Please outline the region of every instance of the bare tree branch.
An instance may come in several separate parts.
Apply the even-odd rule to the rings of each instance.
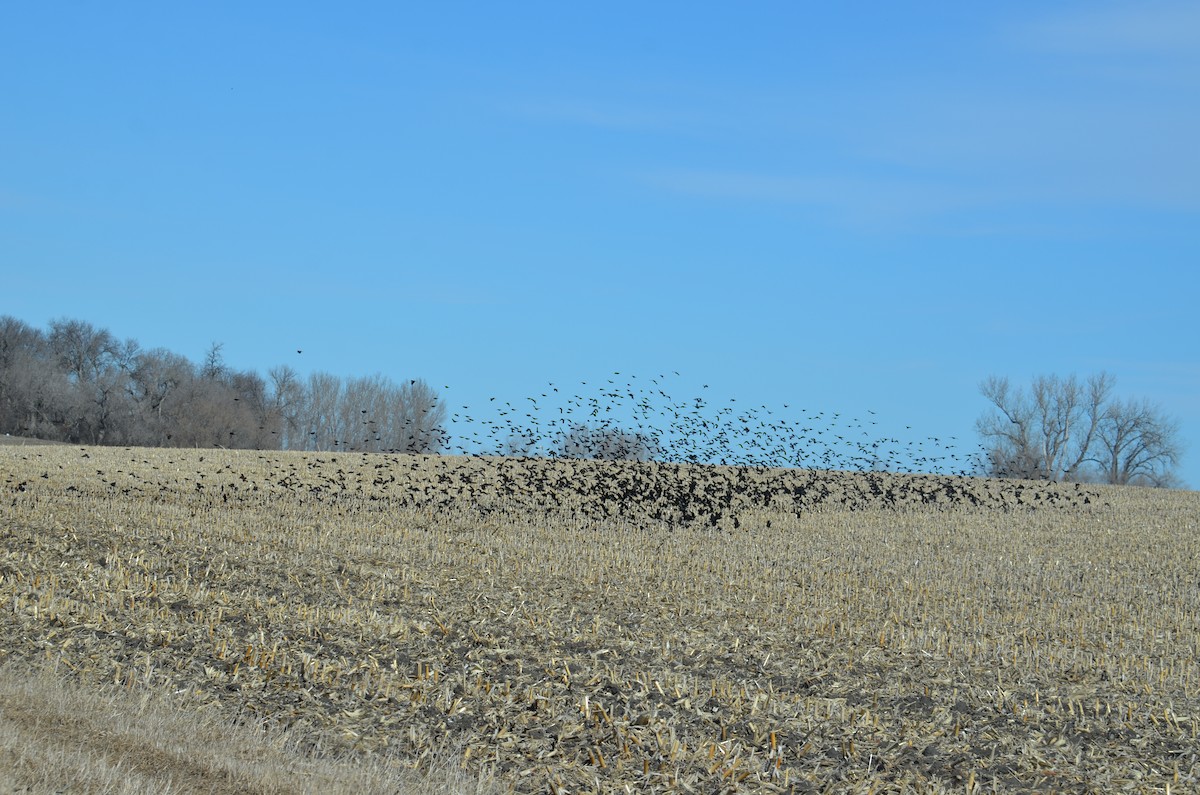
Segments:
[[[976,429],[987,445],[983,470],[992,476],[1055,480],[1077,480],[1097,478],[1117,484],[1167,485],[1176,482],[1172,468],[1179,464],[1178,424],[1164,418],[1159,411],[1146,402],[1114,401],[1111,397],[1115,379],[1102,371],[1081,384],[1076,377],[1040,376],[1033,379],[1028,393],[1011,387],[1007,378],[993,376],[980,383],[980,391],[994,409],[977,419]]]

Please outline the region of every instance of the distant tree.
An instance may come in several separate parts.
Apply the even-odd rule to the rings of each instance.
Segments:
[[[311,373],[299,400],[303,405],[295,413],[300,431],[296,436],[297,448],[314,450],[395,451],[409,453],[439,453],[447,440],[444,426],[446,413],[432,388],[422,380],[414,379],[400,385],[381,375],[343,380],[327,373]]]
[[[270,449],[279,448],[278,433],[272,434],[272,407],[265,380],[254,371],[236,371],[226,366],[221,355],[222,346],[215,342],[206,354],[204,366],[198,368],[185,358],[164,349],[139,352],[127,367],[126,391],[134,406],[133,413],[137,419],[131,441],[159,446]]]
[[[498,452],[501,456],[510,457],[530,457],[534,455],[537,449],[537,439],[531,430],[512,432],[501,445]]]
[[[276,426],[266,382],[257,372],[250,370],[241,371],[227,370],[223,382],[232,393],[234,422],[231,428],[234,432],[233,446],[254,449],[279,449],[279,440]]]
[[[341,379],[328,373],[316,372],[310,374],[304,389],[304,407],[299,413],[301,427],[305,437],[303,445],[297,449],[315,450],[319,451],[333,449],[334,445],[339,439],[339,429],[337,419],[342,384]]]
[[[439,402],[437,394],[433,388],[421,379],[411,379],[407,384],[401,384],[391,395],[391,416],[393,423],[398,423],[400,431],[395,449],[410,453],[434,454],[442,452],[448,439],[445,425],[447,412],[445,405]]]
[[[562,458],[604,460],[652,461],[661,454],[654,439],[646,435],[627,431],[615,426],[594,427],[581,423],[577,423],[560,433],[553,454]]]
[[[1172,468],[1179,460],[1178,427],[1146,403],[1115,401],[1111,396],[1115,380],[1103,371],[1081,384],[1076,377],[1040,376],[1034,378],[1028,391],[1012,387],[1008,379],[992,376],[980,384],[980,392],[994,407],[977,420],[976,429],[985,442],[984,475],[1060,481],[1099,480],[1112,483],[1138,483],[1165,485],[1172,482]]]
[[[50,322],[49,344],[60,369],[76,382],[93,382],[116,361],[120,353],[120,345],[109,331],[95,328],[90,323],[76,320],[61,319]]]
[[[1178,466],[1182,453],[1179,437],[1180,427],[1178,421],[1168,417],[1156,406],[1145,400],[1130,400],[1111,402],[1106,408],[1099,427],[1094,452],[1090,460],[1097,466],[1104,481],[1113,484],[1128,484],[1161,487],[1175,486],[1179,483],[1173,469]]]
[[[362,449],[387,450],[408,453],[440,453],[445,443],[445,408],[438,403],[436,392],[425,382],[416,378],[398,385],[389,379],[378,376],[347,380],[345,398],[348,419],[359,424],[350,428],[360,432]],[[348,430],[346,435],[352,445],[358,445],[357,439]]]
[[[237,447],[237,421],[232,392],[225,384],[208,378],[197,377],[188,380],[173,391],[166,401],[165,411],[169,424],[168,446],[189,448]]]
[[[45,338],[41,331],[16,318],[6,315],[0,317],[0,375],[12,367],[20,356],[42,351],[45,346]]]
[[[76,384],[75,389],[78,399],[76,415],[79,421],[72,440],[94,444],[123,444],[131,442],[137,432],[136,408],[127,388],[129,377],[127,372],[113,367],[102,372],[92,381],[86,385]]]
[[[345,449],[369,451],[377,451],[390,447],[397,441],[391,427],[391,393],[396,387],[381,375],[366,377],[348,378],[343,382],[337,415],[339,445]]]
[[[992,444],[989,455],[992,474],[1054,481],[1075,479],[1081,467],[1086,461],[1112,385],[1112,379],[1102,372],[1083,385],[1073,375],[1065,379],[1055,376],[1039,376],[1034,379],[1028,394],[1021,388],[1012,389],[1007,378],[990,377],[981,384],[980,391],[996,409],[977,420],[977,431]]]
[[[128,387],[140,417],[140,435],[136,443],[152,446],[172,446],[177,443],[174,439],[171,410],[176,390],[197,378],[194,366],[187,358],[163,348],[141,352],[132,371]]]
[[[57,380],[58,373],[52,362],[48,342],[41,331],[13,317],[4,316],[0,318],[0,431],[22,435],[31,435],[44,418],[50,383]]]
[[[58,434],[62,440],[95,444],[129,442],[138,435],[136,413],[128,387],[130,376],[135,367],[140,348],[135,341],[120,342],[107,329],[99,329],[84,321],[62,319],[51,322],[48,343],[57,368],[68,380],[70,387],[60,391],[62,420]]]
[[[206,353],[199,374],[201,378],[217,381],[223,380],[227,373],[227,368],[224,361],[223,352],[224,344],[213,341]]]
[[[252,370],[238,371],[225,364],[222,343],[213,342],[198,367],[184,357],[163,349],[144,350],[133,340],[121,342],[108,331],[82,321],[67,319],[52,320],[48,334],[10,316],[0,316],[0,432],[71,442],[168,446],[330,450],[399,450],[407,452],[440,452],[446,441],[445,410],[430,387],[420,379],[397,384],[380,375],[345,380],[319,372],[303,380],[288,366],[270,370],[269,381]]]
[[[270,384],[271,427],[279,437],[278,442],[280,449],[305,449],[306,442],[305,435],[301,431],[302,413],[304,409],[304,386],[295,370],[286,364],[271,369],[268,373]]]

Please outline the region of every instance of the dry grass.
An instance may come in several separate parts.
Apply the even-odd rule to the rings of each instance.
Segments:
[[[13,446],[38,446],[57,445],[62,444],[59,442],[44,440],[31,437],[12,436],[8,434],[5,434],[0,437],[0,445]]]
[[[304,770],[369,757],[387,770],[455,772],[514,791],[1183,792],[1197,790],[1200,668],[1199,496],[1195,493],[1051,486],[962,479],[440,458],[64,447],[0,448],[0,661],[56,667],[59,676],[108,698],[114,685],[131,698],[107,713],[110,734],[87,732],[86,753],[128,777],[166,769],[178,791],[192,791],[189,770],[221,770],[232,791],[275,791],[258,779]],[[205,741],[184,751],[170,741],[126,738],[141,721],[143,696],[184,706],[185,733],[209,738],[235,720],[262,743]],[[78,745],[73,722],[21,725],[20,675],[8,675],[0,719],[67,749]],[[19,786],[66,764],[34,760]],[[45,713],[72,714],[81,690]],[[76,782],[71,791],[121,791]],[[371,789],[346,778],[334,790]]]
[[[231,718],[212,710],[190,709],[187,699],[172,698],[167,693],[140,688],[88,686],[69,681],[48,667],[32,668],[22,665],[0,669],[0,792],[53,793],[105,793],[131,795],[204,792],[209,793],[421,793],[431,795],[490,791],[460,771],[440,768],[423,777],[407,769],[400,759],[315,753],[289,731],[276,727],[262,728],[242,715]]]

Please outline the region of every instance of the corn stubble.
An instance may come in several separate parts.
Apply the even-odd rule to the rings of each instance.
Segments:
[[[1200,586],[1198,582],[1200,495],[1181,492],[906,476],[532,460],[63,447],[0,448],[0,663],[42,666],[88,688],[168,695],[198,720],[209,714],[287,734],[295,754],[360,755],[396,768],[458,770],[478,789],[524,792],[1186,792],[1199,788]],[[727,490],[715,522],[709,510],[724,481],[757,486]]]

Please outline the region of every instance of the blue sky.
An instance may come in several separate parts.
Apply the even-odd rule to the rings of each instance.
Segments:
[[[976,388],[985,376],[1112,372],[1120,395],[1151,398],[1181,420],[1188,451],[1181,474],[1200,487],[1200,280],[1200,7],[1194,3],[658,3],[411,4],[204,3],[22,4],[0,14],[0,311],[39,326],[65,315],[198,359],[218,340],[230,365],[264,371],[277,364],[347,374],[426,378],[455,405],[482,406],[493,394],[512,399],[606,375],[680,371],[672,396],[705,394],[776,406],[792,403],[857,415],[875,410],[881,428],[973,439],[973,421],[986,407]]]

